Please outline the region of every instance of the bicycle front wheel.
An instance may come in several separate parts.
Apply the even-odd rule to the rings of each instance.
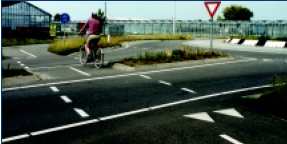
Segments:
[[[97,68],[99,68],[103,66],[104,62],[104,56],[103,49],[99,48],[95,50],[94,53],[94,58],[95,58],[94,62],[94,66]]]

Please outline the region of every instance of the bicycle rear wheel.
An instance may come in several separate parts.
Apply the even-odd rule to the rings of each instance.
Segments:
[[[103,49],[99,48],[97,48],[94,52],[94,66],[97,68],[101,68],[103,66],[104,62],[104,56]]]
[[[87,63],[87,59],[88,57],[85,51],[85,50],[84,46],[81,46],[80,49],[80,59],[79,57],[80,64],[85,65]]]

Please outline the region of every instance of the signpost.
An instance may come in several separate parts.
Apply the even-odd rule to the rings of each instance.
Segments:
[[[210,22],[211,20],[211,24],[210,39],[210,47],[212,50],[213,46],[213,18],[221,3],[221,1],[205,1],[204,4],[206,8],[211,19]]]
[[[65,28],[65,23],[66,25],[69,21],[70,23],[70,17],[67,13],[63,13],[63,15],[62,13],[60,17],[61,25],[62,23]],[[64,44],[65,46],[66,33],[65,35],[66,27],[64,30]]]

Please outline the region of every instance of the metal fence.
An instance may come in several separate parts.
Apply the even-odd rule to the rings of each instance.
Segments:
[[[238,22],[232,21],[214,21],[214,36],[228,36],[239,35],[243,36],[250,35],[260,36],[281,37],[287,37],[287,21],[281,20],[275,21],[236,21]],[[109,20],[106,29],[109,33],[113,35],[132,34],[169,34],[173,33],[173,20]],[[210,31],[211,24],[209,21],[195,20],[176,20],[176,33],[185,34],[192,34],[195,36],[202,36],[204,37],[209,35]]]

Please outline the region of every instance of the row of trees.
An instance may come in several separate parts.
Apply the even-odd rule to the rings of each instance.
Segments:
[[[253,16],[253,12],[249,9],[245,7],[237,5],[232,5],[228,7],[226,7],[223,11],[223,15],[219,15],[217,18],[217,20],[227,20],[240,21],[238,20],[245,21],[250,21],[250,20]]]

